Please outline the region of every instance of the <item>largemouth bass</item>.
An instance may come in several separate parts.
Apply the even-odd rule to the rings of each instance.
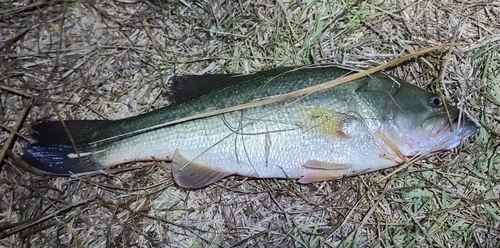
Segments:
[[[452,149],[476,131],[476,125],[469,120],[458,118],[459,112],[456,108],[448,105],[438,96],[395,77],[382,73],[377,73],[334,87],[276,102],[200,118],[189,118],[225,108],[259,101],[276,95],[288,93],[335,79],[353,72],[337,66],[310,66],[267,70],[245,75],[190,75],[174,77],[172,87],[173,104],[151,112],[120,120],[45,122],[33,126],[35,142],[25,148],[23,157],[26,162],[43,171],[59,174],[78,173],[103,169],[116,165],[136,161],[162,160],[171,162],[173,177],[177,184],[186,188],[201,188],[231,175],[238,175],[259,178],[297,178],[301,184],[329,180],[371,172],[400,165],[415,156],[427,156],[442,150]]]

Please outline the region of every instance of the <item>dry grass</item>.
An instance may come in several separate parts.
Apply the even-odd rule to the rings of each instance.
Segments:
[[[496,247],[500,241],[500,138],[500,48],[500,4],[494,1],[472,2],[393,0],[372,2],[354,1],[250,1],[137,1],[133,0],[89,1],[56,0],[46,2],[0,1],[0,142],[16,154],[29,137],[29,125],[43,119],[57,119],[57,114],[66,119],[116,119],[143,113],[162,106],[166,79],[174,74],[222,72],[248,72],[277,66],[332,62],[361,67],[372,67],[413,51],[450,42],[457,44],[450,49],[432,53],[394,68],[391,72],[415,84],[439,92],[462,109],[464,114],[481,124],[478,134],[455,150],[419,162],[383,182],[379,182],[390,170],[338,181],[303,185],[287,180],[241,180],[232,177],[200,190],[183,190],[174,185],[170,173],[158,163],[135,164],[115,173],[73,177],[52,177],[37,175],[21,169],[12,152],[2,162],[0,193],[0,247],[44,246],[98,247],[131,246],[213,247],[222,246],[379,247]],[[16,134],[13,143],[8,138],[12,132]],[[23,109],[29,110],[21,123]]]

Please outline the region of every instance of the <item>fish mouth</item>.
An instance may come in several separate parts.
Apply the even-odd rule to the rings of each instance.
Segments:
[[[450,150],[458,146],[461,141],[471,136],[476,132],[478,128],[474,122],[470,120],[465,118],[461,120],[457,117],[451,124],[444,121],[436,123],[436,124],[431,132],[431,136],[437,138],[434,138],[435,143],[434,148],[430,149],[433,151],[444,150]]]
[[[421,129],[411,130],[408,131],[405,136],[389,136],[393,144],[397,147],[400,154],[406,157],[423,156],[430,156],[440,151],[453,149],[459,145],[461,141],[473,135],[477,131],[477,127],[475,123],[465,118],[460,119],[456,118],[451,124],[447,117],[445,118],[442,117],[438,119],[431,119],[427,121],[433,122],[433,124],[425,126]]]

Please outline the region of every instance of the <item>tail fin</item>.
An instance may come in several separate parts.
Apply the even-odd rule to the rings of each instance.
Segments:
[[[90,141],[91,132],[103,124],[108,121],[97,121],[65,121],[66,126],[75,144],[78,151],[75,150],[65,128],[63,126],[61,122],[45,122],[37,124],[32,127],[33,133],[33,137],[37,142],[28,145],[24,150],[22,157],[25,162],[38,169],[49,173],[62,174],[79,173],[93,171],[105,168],[102,164],[97,162],[89,149],[88,144]]]

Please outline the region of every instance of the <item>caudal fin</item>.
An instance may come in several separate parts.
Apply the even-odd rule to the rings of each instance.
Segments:
[[[76,151],[72,144],[67,132],[62,123],[57,121],[40,123],[32,126],[33,136],[36,142],[28,145],[24,150],[22,157],[25,162],[38,169],[46,172],[58,174],[66,174],[88,172],[105,168],[102,164],[95,160],[94,156],[89,150],[88,144],[90,141],[91,131],[108,121],[95,121],[65,121],[66,126],[75,144],[78,151]]]

